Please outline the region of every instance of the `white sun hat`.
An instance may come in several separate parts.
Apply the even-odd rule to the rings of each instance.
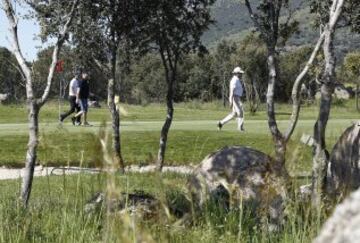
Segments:
[[[239,67],[235,67],[232,73],[235,73],[233,74],[238,73],[239,73],[243,74],[245,72]]]

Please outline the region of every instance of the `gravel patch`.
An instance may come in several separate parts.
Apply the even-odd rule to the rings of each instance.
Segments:
[[[104,170],[93,168],[69,167],[50,167],[36,166],[34,172],[34,177],[46,176],[61,175],[65,174],[68,175],[74,174],[83,173],[93,174],[102,172]],[[0,180],[18,179],[23,177],[24,173],[24,169],[20,169],[12,168],[0,167]],[[131,173],[150,173],[156,171],[156,165],[140,166],[132,165],[127,167],[126,167],[125,171]],[[163,172],[169,172],[183,174],[191,174],[193,171],[193,167],[189,166],[163,166]]]

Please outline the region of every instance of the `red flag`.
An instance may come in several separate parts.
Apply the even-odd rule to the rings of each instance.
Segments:
[[[56,64],[55,71],[56,73],[60,73],[63,72],[63,67],[64,61],[63,60],[59,60]]]

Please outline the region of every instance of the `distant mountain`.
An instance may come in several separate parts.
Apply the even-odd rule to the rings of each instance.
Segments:
[[[204,43],[210,48],[215,46],[220,41],[225,39],[227,40],[238,41],[244,38],[249,32],[253,30],[253,25],[245,5],[239,1],[229,0],[218,0],[213,7],[212,13],[216,22],[204,35],[203,38]],[[319,35],[318,31],[314,26],[314,17],[310,13],[307,1],[301,0],[292,0],[292,8],[294,11],[294,18],[300,23],[299,32],[294,34],[287,44],[288,47],[296,47],[304,45],[310,45],[315,43]],[[360,35],[351,33],[348,29],[341,29],[337,31],[336,42],[337,54],[342,57],[349,51],[356,49],[360,49]]]

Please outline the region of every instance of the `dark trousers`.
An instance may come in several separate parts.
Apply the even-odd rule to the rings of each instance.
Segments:
[[[75,112],[78,113],[80,111],[80,107],[77,103],[76,105],[76,96],[69,96],[70,109],[66,112],[60,115],[60,117],[61,121],[62,121],[68,117],[70,115]],[[80,117],[77,117],[77,122],[80,122]]]

